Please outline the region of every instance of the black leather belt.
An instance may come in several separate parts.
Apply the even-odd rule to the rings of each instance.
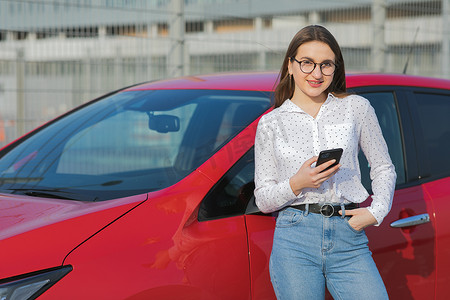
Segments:
[[[321,214],[326,217],[338,216],[342,216],[338,213],[342,208],[341,209],[341,205],[319,204],[309,204],[308,212],[314,213]],[[351,204],[344,205],[345,210],[349,210],[359,208],[359,204],[355,203],[351,203]],[[304,211],[306,210],[306,208],[307,204],[299,204],[301,205],[296,205],[290,206],[290,207]]]

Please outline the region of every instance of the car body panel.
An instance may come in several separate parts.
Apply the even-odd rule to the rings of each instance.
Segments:
[[[74,291],[70,295],[75,299],[85,296],[85,291],[77,289],[76,283],[82,281],[86,273],[96,278],[102,278],[89,291],[89,297],[93,299],[101,299],[108,289],[108,299],[161,299],[162,295],[168,299],[249,299],[250,291],[247,246],[244,215],[207,222],[198,222],[197,217],[198,205],[214,183],[200,172],[194,172],[178,183],[166,189],[149,194],[149,200],[98,234],[96,238],[89,240],[67,257],[64,263],[75,266],[73,271],[57,285],[45,294],[45,299],[57,299],[66,290]],[[223,159],[217,161],[225,164],[233,164]],[[130,274],[134,274],[132,282],[128,281]],[[127,289],[122,288],[123,282],[127,283]]]
[[[347,88],[352,88],[366,86],[399,86],[422,87],[431,88],[450,89],[448,84],[448,80],[443,79],[426,77],[405,75],[399,74],[381,74],[377,73],[371,74],[358,74],[354,73],[346,76]]]
[[[276,77],[273,72],[263,72],[259,73],[228,73],[216,75],[209,75],[189,76],[146,83],[128,88],[127,90],[141,90],[164,89],[210,89],[233,90],[272,91],[275,83]]]
[[[271,285],[269,270],[269,262],[272,246],[273,235],[276,219],[276,217],[271,215],[264,216],[258,215],[246,215],[246,224],[248,232],[249,247],[250,265],[252,285],[252,299],[275,299],[275,294]]]
[[[119,217],[147,199],[146,194],[100,203],[89,203],[76,201],[51,199],[1,194],[0,199],[0,257],[7,257],[7,261],[2,261],[0,271],[0,279],[61,265],[66,255],[81,243]]]
[[[385,283],[390,297],[394,299],[434,299],[436,274],[435,263],[436,259],[435,250],[435,228],[434,209],[430,198],[424,192],[421,185],[397,190],[394,196],[395,204],[380,226],[367,228],[366,233],[369,239],[369,246],[373,254],[374,259]],[[405,228],[394,228],[389,225],[393,222],[405,218],[426,213],[429,213],[431,222]]]
[[[441,299],[448,298],[448,293],[447,288],[450,281],[450,274],[448,271],[448,266],[450,266],[450,222],[448,214],[450,210],[450,178],[444,178],[439,180],[428,182],[423,185],[424,194],[426,194],[428,198],[432,199],[431,203],[434,208],[434,212],[433,216],[429,215],[435,221],[435,254],[436,260],[435,264],[436,274],[436,295]]]

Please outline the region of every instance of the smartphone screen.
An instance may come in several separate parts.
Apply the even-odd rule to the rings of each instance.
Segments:
[[[335,158],[336,162],[324,170],[321,172],[323,172],[329,169],[338,164],[342,155],[343,151],[343,149],[341,148],[335,148],[337,149],[332,149],[321,151],[319,155],[318,159],[316,163],[316,167],[317,166]]]

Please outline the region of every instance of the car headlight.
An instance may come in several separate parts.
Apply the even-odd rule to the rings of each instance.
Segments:
[[[72,270],[72,266],[62,266],[64,267],[59,267],[26,274],[0,280],[0,300],[28,300],[35,299],[57,282]]]

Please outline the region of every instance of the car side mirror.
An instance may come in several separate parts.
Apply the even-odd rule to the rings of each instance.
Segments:
[[[155,115],[152,113],[148,113],[149,118],[148,125],[150,130],[154,130],[160,133],[175,132],[179,131],[180,127],[180,121],[179,117],[171,115]]]

